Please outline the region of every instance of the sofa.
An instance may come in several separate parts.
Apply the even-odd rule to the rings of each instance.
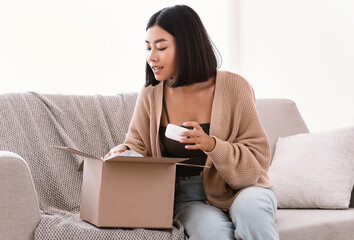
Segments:
[[[97,228],[79,218],[80,198],[82,175],[77,169],[83,159],[78,156],[56,150],[50,146],[69,146],[96,156],[104,156],[111,148],[124,140],[134,109],[137,93],[124,93],[111,96],[90,95],[41,94],[33,92],[0,94],[0,239],[126,239],[183,239],[183,226],[174,221],[174,228],[170,230],[138,229],[106,229]],[[354,201],[350,199],[338,207],[304,206],[296,208],[296,204],[289,206],[279,201],[276,222],[281,240],[354,239]],[[306,136],[310,133],[294,102],[287,99],[257,99],[256,106],[262,123],[270,141],[274,166],[281,158],[276,150],[278,140],[294,136]],[[287,175],[287,171],[279,173],[275,167],[269,177],[276,179],[275,192],[284,200],[280,187]]]

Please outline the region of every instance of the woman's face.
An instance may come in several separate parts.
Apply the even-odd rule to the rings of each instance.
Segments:
[[[154,74],[155,78],[159,81],[163,81],[171,78],[175,76],[176,72],[177,60],[177,50],[175,38],[170,34],[158,25],[154,25],[147,30],[146,35],[147,57],[147,62],[151,68]]]

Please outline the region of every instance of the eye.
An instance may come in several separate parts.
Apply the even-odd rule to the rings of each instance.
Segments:
[[[158,48],[159,51],[163,51],[168,47],[163,47],[165,48]]]

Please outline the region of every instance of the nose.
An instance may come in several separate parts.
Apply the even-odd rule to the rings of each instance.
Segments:
[[[150,66],[152,62],[156,62],[158,59],[157,51],[153,49],[151,49],[148,54],[147,59],[147,60],[150,64]]]

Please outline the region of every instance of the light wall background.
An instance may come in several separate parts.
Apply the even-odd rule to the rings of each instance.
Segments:
[[[113,94],[129,91],[139,91],[144,83],[146,47],[145,40],[145,28],[148,20],[152,14],[165,7],[177,4],[187,4],[196,10],[207,27],[212,38],[223,53],[228,45],[227,15],[228,11],[228,1],[224,0],[216,1],[204,0],[182,1],[158,0],[143,1],[113,0],[30,0],[14,0],[8,1],[0,0],[0,74],[1,92],[35,91],[49,93],[86,94]],[[227,67],[228,62],[226,53],[224,67]]]
[[[238,55],[236,71],[251,81],[258,97],[270,98],[272,97],[289,98],[295,101],[310,131],[320,131],[333,129],[350,125],[354,125],[354,8],[354,1],[348,0],[299,0],[295,1],[283,0],[238,0],[237,5],[239,22],[237,31],[238,41]]]
[[[114,94],[124,92],[139,91],[144,84],[145,50],[145,26],[150,16],[161,8],[176,4],[187,4],[197,11],[223,58],[223,69],[241,74],[253,85],[257,98],[288,98],[294,100],[308,125],[310,131],[323,131],[354,124],[354,84],[354,30],[354,2],[350,0],[313,0],[309,1],[269,0],[199,0],[179,1],[161,0],[141,1],[93,0],[89,1],[75,0],[48,1],[44,0],[0,0],[0,93],[35,91],[42,93],[81,94]]]

